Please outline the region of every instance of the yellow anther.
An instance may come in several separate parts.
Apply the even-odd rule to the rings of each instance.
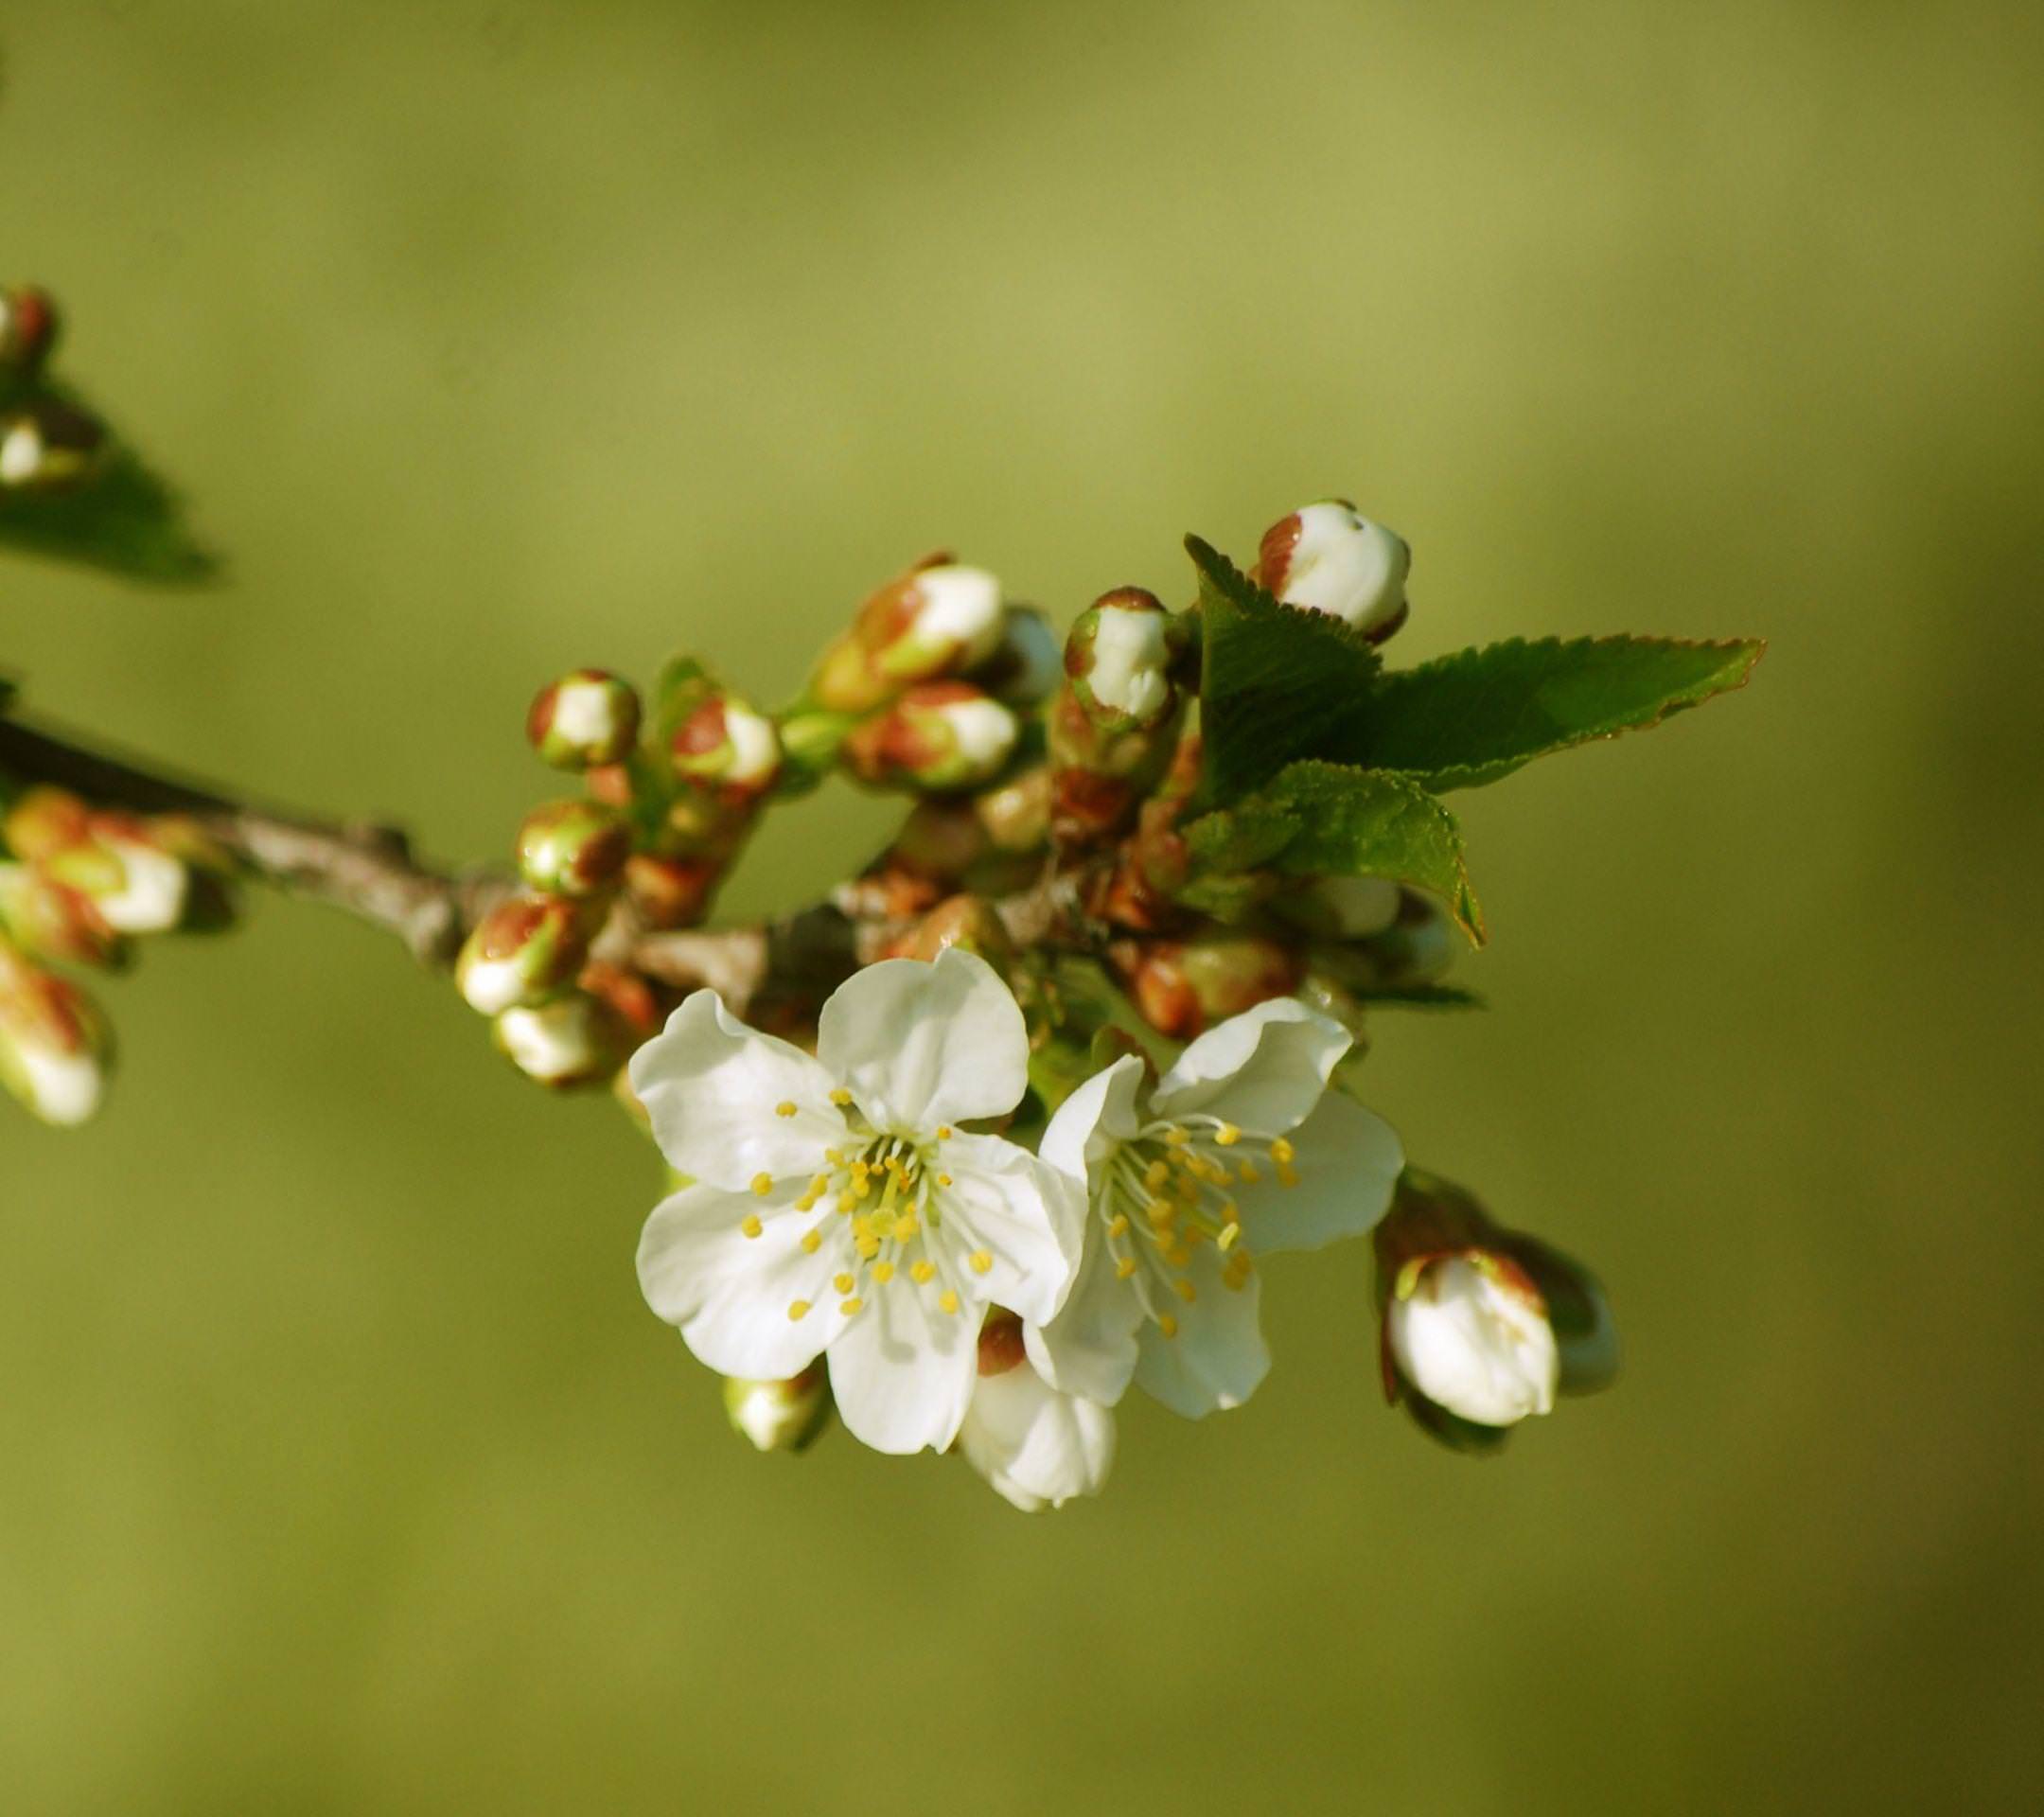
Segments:
[[[993,1264],[993,1258],[990,1252],[982,1249],[972,1252],[968,1258],[969,1264],[975,1273],[983,1275],[989,1272]]]
[[[855,1174],[852,1190],[856,1199],[862,1200],[870,1196],[872,1189],[870,1174]]]
[[[1244,1274],[1231,1271],[1224,1275],[1222,1283],[1225,1289],[1236,1292],[1242,1291],[1245,1287],[1248,1276]]]
[[[939,1295],[939,1306],[946,1314],[956,1314],[960,1308],[960,1300],[956,1292],[947,1288]]]
[[[794,1208],[801,1212],[806,1212],[812,1209],[816,1202],[813,1196],[806,1193],[794,1202]]]
[[[1175,1317],[1168,1314],[1157,1315],[1156,1322],[1163,1337],[1172,1338],[1177,1334],[1178,1323]]]
[[[1239,1179],[1244,1184],[1256,1184],[1260,1176],[1258,1170],[1250,1160],[1243,1160],[1240,1165],[1238,1171]]]
[[[833,1283],[836,1290],[841,1296],[850,1294],[855,1283],[855,1277],[849,1272],[841,1272],[834,1277]]]
[[[1181,1277],[1172,1281],[1172,1290],[1184,1303],[1190,1304],[1197,1299],[1197,1292],[1194,1283],[1189,1279]]]
[[[750,1182],[750,1191],[757,1196],[764,1197],[771,1193],[773,1183],[770,1173],[763,1172],[754,1175]]]
[[[1239,1222],[1230,1221],[1219,1232],[1216,1239],[1218,1247],[1225,1252],[1229,1249],[1240,1237],[1241,1227]]]
[[[851,1172],[855,1179],[864,1179],[868,1177],[872,1170],[870,1162],[862,1158],[855,1161],[852,1165]]]
[[[811,1309],[811,1302],[799,1298],[790,1302],[787,1311],[787,1316],[792,1321],[799,1321],[805,1316]]]
[[[1281,1164],[1277,1172],[1280,1185],[1288,1188],[1295,1187],[1300,1183],[1300,1177],[1296,1170],[1288,1164]]]
[[[1177,1147],[1186,1144],[1189,1139],[1189,1134],[1183,1127],[1172,1125],[1166,1129],[1163,1139],[1169,1146]]]
[[[861,1260],[872,1261],[877,1256],[880,1245],[879,1239],[869,1236],[856,1239],[855,1245]]]
[[[925,1259],[921,1259],[911,1264],[909,1272],[912,1279],[919,1284],[927,1283],[936,1274],[935,1265]]]
[[[942,1188],[950,1188],[954,1183],[952,1177],[946,1173],[938,1173],[937,1178],[937,1185]]]
[[[749,1213],[741,1222],[742,1232],[749,1239],[756,1239],[762,1235],[764,1226],[761,1220],[756,1214]]]
[[[891,1281],[896,1272],[894,1262],[882,1261],[876,1262],[872,1270],[873,1279],[876,1283],[884,1285]]]
[[[863,1299],[855,1296],[842,1299],[839,1309],[841,1314],[849,1316],[856,1314],[863,1309]]]
[[[1125,1236],[1130,1228],[1130,1222],[1125,1214],[1118,1212],[1108,1225],[1108,1234],[1111,1239],[1118,1239]]]
[[[1238,1127],[1229,1122],[1222,1122],[1216,1130],[1214,1139],[1221,1146],[1232,1146],[1241,1140],[1242,1133]]]
[[[907,1243],[918,1233],[919,1221],[913,1212],[905,1212],[896,1217],[891,1227],[891,1235],[897,1243]]]
[[[1124,1256],[1117,1260],[1116,1270],[1118,1279],[1126,1279],[1132,1277],[1137,1270],[1137,1261],[1133,1256]]]
[[[832,1089],[828,1094],[831,1104],[841,1108],[852,1103],[852,1095],[847,1088],[840,1086]]]
[[[825,1173],[818,1173],[811,1181],[808,1191],[813,1199],[819,1200],[827,1194],[829,1184],[829,1175]]]
[[[797,1107],[793,1101],[780,1101],[775,1107],[776,1115],[783,1118],[791,1118],[797,1113]]]
[[[1144,1183],[1147,1189],[1154,1191],[1162,1187],[1170,1175],[1171,1171],[1169,1163],[1161,1157],[1153,1160],[1145,1171]]]
[[[838,1194],[837,1201],[837,1209],[843,1214],[850,1215],[854,1210],[857,1202],[857,1194],[848,1187]]]
[[[1151,1224],[1159,1229],[1168,1227],[1177,1216],[1178,1208],[1170,1202],[1162,1199],[1153,1202],[1147,1208],[1147,1215]]]
[[[821,1236],[819,1230],[812,1229],[803,1233],[800,1241],[801,1246],[806,1253],[815,1254],[820,1245]]]
[[[952,1126],[948,1124],[941,1124],[937,1131],[937,1136],[940,1140],[949,1139],[954,1136],[955,1132]]]
[[[836,1148],[828,1148],[824,1154],[824,1158],[829,1165],[834,1168],[840,1167],[844,1164],[842,1152]]]
[[[1272,1140],[1269,1146],[1269,1150],[1272,1159],[1280,1164],[1288,1164],[1295,1158],[1295,1151],[1289,1139],[1280,1137]]]

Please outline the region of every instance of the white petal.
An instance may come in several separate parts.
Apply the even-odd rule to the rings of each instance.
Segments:
[[[845,1085],[875,1128],[899,1135],[927,1132],[939,1124],[1003,1114],[1019,1101],[1027,1085],[1028,1039],[1022,1014],[1007,985],[985,961],[953,946],[933,963],[895,959],[866,966],[842,984],[823,1006],[819,1020],[819,1058],[832,1077]]]
[[[1401,1140],[1386,1122],[1336,1089],[1330,1091],[1295,1137],[1299,1185],[1290,1188],[1268,1183],[1244,1199],[1244,1230],[1254,1250],[1309,1250],[1371,1229],[1386,1211],[1404,1161]]]
[[[843,1324],[829,1277],[848,1265],[852,1251],[837,1219],[827,1220],[825,1242],[813,1256],[800,1248],[800,1236],[817,1218],[795,1210],[785,1199],[779,1204],[698,1183],[664,1200],[649,1216],[639,1245],[638,1267],[643,1293],[657,1314],[678,1327],[692,1352],[724,1375],[774,1379],[791,1377],[819,1354]],[[743,1219],[759,1216],[763,1233],[755,1239],[743,1235]],[[791,1320],[787,1310],[796,1300],[812,1303],[805,1317]]]
[[[958,1134],[939,1144],[939,1163],[953,1182],[934,1195],[942,1222],[930,1222],[926,1241],[942,1249],[955,1282],[966,1294],[1013,1310],[1029,1320],[1043,1322],[1056,1314],[1070,1287],[1084,1241],[1087,1204],[1078,1180],[1001,1138]],[[984,1272],[974,1268],[968,1259],[976,1253],[991,1260]]]
[[[1077,1086],[1058,1108],[1039,1142],[1039,1154],[1046,1162],[1076,1177],[1085,1178],[1092,1164],[1109,1159],[1116,1145],[1138,1133],[1137,1099],[1143,1075],[1141,1060],[1127,1054]]]
[[[845,1142],[848,1131],[842,1115],[828,1100],[834,1082],[819,1063],[788,1043],[758,1032],[732,1016],[714,991],[696,991],[675,1011],[662,1031],[641,1047],[629,1065],[631,1086],[649,1112],[656,1139],[669,1163],[680,1173],[734,1189],[747,1187],[762,1172],[775,1179],[814,1173],[826,1148]],[[793,1116],[777,1115],[778,1104],[795,1104]]]
[[[1287,1131],[1302,1121],[1319,1100],[1333,1067],[1352,1044],[1352,1038],[1340,1025],[1288,997],[1271,999],[1216,1026],[1190,1044],[1159,1084],[1150,1102],[1153,1116],[1165,1120],[1200,1116],[1233,1123],[1247,1133],[1268,1137]]]
[[[188,887],[188,873],[184,863],[173,856],[142,842],[114,837],[104,841],[119,861],[124,882],[119,891],[96,898],[96,906],[108,926],[120,932],[146,933],[174,928],[184,917]]]
[[[1143,1327],[1136,1379],[1139,1385],[1172,1410],[1190,1419],[1240,1405],[1268,1373],[1269,1356],[1260,1335],[1259,1318],[1259,1278],[1252,1274],[1241,1289],[1229,1289],[1222,1283],[1220,1261],[1211,1245],[1198,1247],[1185,1272],[1199,1293],[1196,1302],[1186,1306],[1165,1297],[1179,1323],[1176,1335],[1167,1338],[1154,1323]]]
[[[937,1308],[933,1292],[899,1280],[872,1294],[863,1311],[847,1320],[828,1350],[832,1386],[840,1418],[853,1436],[878,1451],[898,1454],[947,1447],[957,1435],[972,1393],[978,1364],[978,1318],[971,1312],[945,1314]]]
[[[1119,1401],[1135,1372],[1138,1352],[1136,1332],[1147,1314],[1134,1280],[1119,1279],[1100,1221],[1095,1217],[1088,1231],[1084,1256],[1064,1307],[1048,1325],[1024,1324],[1025,1346],[1031,1365],[1054,1386],[1110,1407]]]
[[[1026,1363],[997,1375],[979,1377],[958,1440],[960,1450],[998,1492],[1026,1512],[1059,1507],[1073,1496],[1099,1493],[1112,1466],[1115,1449],[1115,1420],[1107,1409],[1051,1388]]]
[[[1427,1267],[1411,1297],[1391,1302],[1387,1332],[1401,1370],[1428,1399],[1472,1422],[1502,1427],[1552,1409],[1559,1377],[1559,1353],[1551,1325],[1541,1310],[1462,1258],[1454,1256]]]

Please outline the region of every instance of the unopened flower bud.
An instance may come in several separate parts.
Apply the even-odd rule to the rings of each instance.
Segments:
[[[1395,881],[1387,878],[1332,876],[1316,879],[1301,890],[1279,898],[1273,906],[1285,919],[1320,939],[1357,940],[1383,935],[1400,920],[1404,894]]]
[[[626,893],[641,920],[648,928],[662,930],[692,926],[702,920],[721,870],[713,860],[671,858],[635,852],[627,860],[624,872]]]
[[[125,942],[109,925],[88,894],[51,876],[43,865],[0,862],[0,926],[25,951],[39,957],[100,966],[117,964],[125,955]]]
[[[518,1006],[505,1010],[494,1019],[493,1033],[497,1045],[526,1075],[550,1087],[566,1088],[604,1081],[626,1062],[635,1044],[632,1034],[609,1005],[590,996],[577,992],[538,1005]]]
[[[773,721],[734,697],[719,696],[705,700],[687,716],[672,737],[672,758],[676,770],[692,781],[751,794],[763,792],[774,783],[782,764],[781,743]]]
[[[572,899],[552,895],[517,896],[497,905],[474,926],[456,960],[456,987],[471,1008],[485,1015],[496,1015],[514,1007],[538,1005],[567,987],[583,964],[588,947],[583,909]]]
[[[1039,763],[973,798],[973,812],[997,850],[1008,854],[1027,854],[1039,850],[1048,835],[1053,786],[1049,766]]]
[[[103,1100],[112,1053],[112,1032],[90,1000],[72,984],[31,963],[12,947],[0,942],[0,1081],[34,1116],[55,1126],[77,1126],[95,1115]]]
[[[1188,1040],[1217,1023],[1273,997],[1291,994],[1300,980],[1301,961],[1292,950],[1266,936],[1220,927],[1186,940],[1117,941],[1109,949],[1109,958],[1127,981],[1139,1010],[1152,1025],[1173,1039]]]
[[[60,322],[54,303],[46,291],[32,284],[0,290],[0,365],[17,374],[32,374],[40,368],[54,344]]]
[[[974,667],[969,678],[1004,703],[1015,706],[1035,705],[1055,691],[1063,673],[1063,648],[1047,615],[1035,607],[1010,605],[1005,611],[998,644],[988,657]]]
[[[1417,1261],[1402,1271],[1386,1312],[1388,1346],[1404,1379],[1436,1404],[1474,1424],[1502,1427],[1552,1410],[1559,1371],[1559,1350],[1543,1299],[1531,1279],[1508,1258],[1480,1250]]]
[[[1184,628],[1153,594],[1139,588],[1125,588],[1104,594],[1077,620],[1066,645],[1064,668],[1087,719],[1103,731],[1151,730],[1162,724],[1176,709],[1178,693],[1171,675],[1184,644]]]
[[[520,876],[535,891],[562,896],[586,897],[602,892],[616,883],[632,850],[631,828],[618,811],[587,800],[569,800],[541,806],[525,817],[516,842]]]
[[[563,769],[583,769],[620,763],[632,750],[638,734],[642,709],[637,692],[624,679],[599,668],[572,671],[541,691],[531,705],[527,721],[527,737],[545,763]]]
[[[983,897],[960,893],[939,904],[922,919],[907,956],[933,962],[943,949],[956,945],[985,959],[999,970],[1013,955],[1013,944],[998,913]]]
[[[116,932],[137,934],[168,931],[184,922],[189,892],[189,874],[184,863],[155,844],[144,824],[124,816],[100,814],[91,817],[87,839],[49,853],[43,862],[50,876],[89,895],[103,921]]]
[[[1019,725],[1012,711],[966,681],[943,681],[909,688],[890,708],[861,725],[845,743],[845,758],[855,774],[870,783],[943,791],[969,788],[990,781],[1005,767],[1019,736]]]
[[[38,398],[0,419],[0,487],[55,491],[77,484],[91,476],[106,443],[103,426],[86,413],[53,398]]]
[[[51,785],[37,785],[26,791],[9,805],[0,823],[0,838],[15,855],[26,859],[39,859],[91,838],[91,810],[81,798]]]
[[[1255,578],[1281,603],[1330,614],[1374,642],[1382,642],[1399,628],[1407,615],[1405,582],[1410,565],[1410,549],[1395,533],[1366,519],[1346,501],[1329,500],[1307,505],[1270,527],[1261,541]]]
[[[813,1443],[828,1423],[833,1405],[826,1372],[820,1362],[792,1378],[779,1381],[726,1378],[722,1385],[724,1405],[732,1429],[762,1452],[800,1453]]]
[[[939,556],[921,564],[872,595],[861,609],[853,628],[826,653],[810,689],[816,704],[836,712],[866,713],[907,685],[961,672],[989,658],[1002,640],[1003,617],[1000,584],[992,573]]]

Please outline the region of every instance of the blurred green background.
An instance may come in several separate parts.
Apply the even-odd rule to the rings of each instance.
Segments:
[[[804,1460],[756,1459],[725,1431],[712,1383],[640,1302],[630,1261],[654,1171],[607,1103],[545,1101],[488,1052],[480,1022],[378,937],[311,908],[265,903],[237,941],[173,946],[111,992],[128,1055],[113,1112],[82,1137],[0,1116],[0,1806],[24,1812],[673,1811],[2018,1811],[2044,1801],[2036,901],[2044,368],[2044,14],[2011,4],[855,6],[75,0],[7,13],[0,257],[69,306],[67,363],[189,488],[234,572],[205,595],[158,595],[19,559],[0,563],[0,646],[43,711],[290,803],[401,815],[446,856],[493,856],[549,782],[520,744],[523,704],[550,671],[590,661],[642,674],[686,641],[770,696],[872,582],[945,542],[1062,613],[1131,580],[1185,595],[1187,529],[1239,551],[1300,500],[1346,491],[1416,544],[1415,611],[1399,660],[1515,632],[1765,633],[1774,647],[1750,692],[1620,749],[1570,755],[1462,801],[1495,944],[1463,968],[1488,1016],[1381,1018],[1372,1069],[1410,1151],[1601,1268],[1629,1338],[1629,1375],[1479,1465],[1436,1452],[1377,1402],[1364,1249],[1273,1263],[1265,1300],[1278,1367],[1248,1409],[1194,1427],[1132,1402],[1109,1495],[1032,1522],[952,1461],[887,1462],[838,1438]],[[728,903],[751,910],[823,884],[880,835],[886,808],[834,793],[773,825]]]

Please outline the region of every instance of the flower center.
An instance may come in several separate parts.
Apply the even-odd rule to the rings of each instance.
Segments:
[[[1254,1266],[1236,1193],[1273,1176],[1283,1186],[1296,1185],[1295,1152],[1288,1138],[1257,1138],[1218,1119],[1190,1118],[1179,1122],[1153,1122],[1116,1151],[1100,1208],[1110,1255],[1119,1279],[1138,1281],[1149,1316],[1166,1337],[1177,1334],[1177,1316],[1163,1301],[1165,1294],[1189,1306],[1199,1297],[1189,1269],[1200,1245],[1210,1243],[1224,1258],[1221,1285],[1236,1292],[1245,1287]]]

